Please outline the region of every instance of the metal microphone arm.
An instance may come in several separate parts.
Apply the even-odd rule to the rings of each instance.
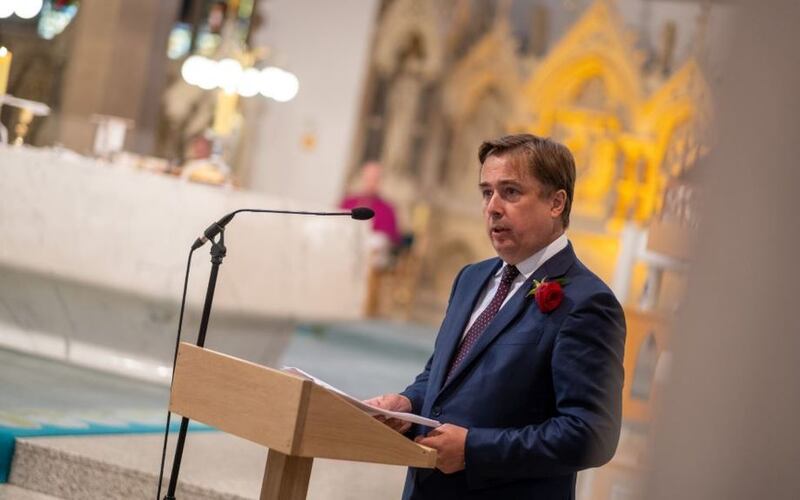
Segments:
[[[192,244],[191,249],[195,250],[204,245],[207,241],[211,240],[224,229],[225,226],[233,219],[236,214],[245,212],[258,213],[288,214],[293,215],[337,216],[349,216],[358,220],[366,220],[374,217],[374,211],[365,207],[357,207],[350,211],[344,212],[295,211],[287,210],[261,209],[238,209],[226,215],[217,221],[211,224]]]

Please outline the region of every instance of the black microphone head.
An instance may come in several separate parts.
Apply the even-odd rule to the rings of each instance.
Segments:
[[[217,223],[220,226],[225,227],[233,218],[236,214],[236,212],[234,211],[221,218]]]
[[[351,218],[358,220],[368,220],[374,217],[375,213],[372,209],[365,207],[356,207],[351,210]]]

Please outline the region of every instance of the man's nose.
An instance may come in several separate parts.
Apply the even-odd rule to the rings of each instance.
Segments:
[[[502,214],[502,201],[498,195],[495,192],[489,199],[487,203],[486,208],[487,214],[494,218],[499,218]]]

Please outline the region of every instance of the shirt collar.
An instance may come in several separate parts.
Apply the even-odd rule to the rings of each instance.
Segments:
[[[522,276],[527,279],[544,263],[557,253],[567,247],[568,243],[568,239],[565,232],[545,247],[519,263],[516,266]],[[495,276],[499,276],[504,268],[506,264],[496,272]]]

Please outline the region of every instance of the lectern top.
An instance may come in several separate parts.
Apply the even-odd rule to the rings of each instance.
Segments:
[[[176,413],[291,456],[318,457],[431,468],[435,465],[436,451],[419,445],[376,420],[336,395],[307,380],[227,355],[183,342],[179,348],[171,392],[170,410]]]

